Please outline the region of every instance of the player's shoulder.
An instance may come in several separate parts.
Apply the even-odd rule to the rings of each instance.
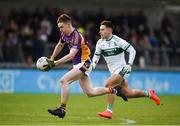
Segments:
[[[126,44],[127,41],[120,37],[116,35],[113,35],[113,39],[118,42],[123,42],[124,43],[125,42]]]
[[[103,39],[101,38],[97,41],[96,45],[100,45],[103,41]]]
[[[76,29],[71,33],[71,35],[72,33],[71,38],[75,38],[73,39],[77,45],[77,43],[80,43],[80,41],[83,37],[84,40],[84,36],[80,33],[82,32],[80,32]]]
[[[60,39],[59,42],[61,43],[65,43],[67,39],[67,36],[65,34],[61,33],[60,35]]]
[[[113,35],[113,39],[117,39],[121,37],[118,36],[116,35]]]
[[[79,37],[79,35],[83,35],[76,29],[73,31],[74,37]]]
[[[113,39],[117,41],[122,41],[123,39],[116,35],[113,35]]]

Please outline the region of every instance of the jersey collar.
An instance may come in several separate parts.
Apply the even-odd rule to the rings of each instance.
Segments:
[[[113,35],[109,38],[104,40],[109,41],[113,38]]]

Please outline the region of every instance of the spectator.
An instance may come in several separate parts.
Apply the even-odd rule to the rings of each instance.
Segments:
[[[177,52],[178,44],[174,33],[172,20],[169,14],[166,14],[163,18],[162,23],[160,29],[156,29],[156,34],[153,29],[149,28],[147,24],[148,23],[148,19],[145,14],[141,9],[138,13],[129,11],[126,13],[122,12],[108,16],[104,13],[102,9],[96,12],[85,11],[81,12],[77,10],[71,10],[66,9],[61,11],[57,8],[53,8],[52,6],[49,6],[45,8],[38,7],[34,10],[29,11],[25,8],[21,10],[19,10],[12,8],[8,16],[4,16],[3,12],[0,8],[0,61],[7,62],[17,62],[21,61],[35,62],[37,58],[43,55],[49,55],[50,50],[54,43],[55,42],[59,41],[59,34],[55,19],[63,12],[71,13],[74,21],[74,25],[77,27],[82,26],[84,33],[84,35],[89,42],[91,50],[94,50],[95,43],[99,38],[98,32],[99,26],[98,24],[104,19],[110,19],[115,23],[116,29],[114,29],[115,33],[131,42],[137,50],[137,56],[135,60],[136,65],[144,64],[141,66],[150,65],[163,65],[164,62],[163,60],[164,58],[168,67],[169,61],[171,65],[178,64],[174,62],[179,62]],[[20,60],[14,57],[11,57],[9,53],[6,49],[11,49],[13,54],[13,50],[21,50],[21,46],[23,51],[14,51],[14,55],[17,55],[17,57],[25,57]],[[168,60],[167,56],[172,54],[176,54],[170,57],[171,62]],[[62,51],[61,55],[60,57],[66,54],[66,51]],[[148,55],[156,59],[149,60]],[[168,50],[172,50],[169,54]],[[163,63],[160,63],[161,60]],[[49,47],[46,49],[44,48]],[[23,54],[20,53],[23,52]]]

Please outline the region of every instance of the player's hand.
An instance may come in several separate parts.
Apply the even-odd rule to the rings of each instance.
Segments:
[[[92,62],[92,64],[91,64],[93,69],[97,68],[96,67],[96,63]]]
[[[53,61],[54,61],[54,58],[51,56],[50,55],[50,60]]]
[[[47,58],[46,61],[47,59],[48,64],[43,66],[45,67],[45,70],[43,71],[48,71],[52,68],[55,67],[55,62]]]
[[[130,73],[132,68],[131,69],[131,65],[128,65],[128,64],[124,66],[122,70],[124,74],[129,74]]]

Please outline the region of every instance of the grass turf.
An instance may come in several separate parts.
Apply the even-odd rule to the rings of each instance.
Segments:
[[[56,94],[0,94],[0,125],[118,125],[122,124],[149,125],[168,125],[172,124],[176,125],[180,125],[180,95],[161,95],[160,97],[163,105],[159,106],[159,107],[155,105],[152,101],[147,98],[131,99],[127,102],[122,101],[119,97],[117,97],[114,106],[114,112],[113,119],[107,119],[97,117],[97,112],[103,111],[106,106],[106,97],[104,96],[96,97],[92,98],[88,98],[84,95],[80,94],[71,94],[69,100],[67,107],[67,112],[65,118],[63,119],[50,115],[47,111],[48,108],[55,108],[59,103],[59,96]]]

